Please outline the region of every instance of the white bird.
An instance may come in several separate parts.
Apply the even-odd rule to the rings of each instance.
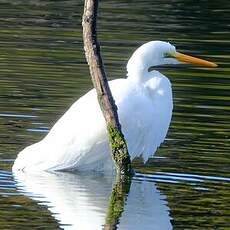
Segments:
[[[160,41],[152,41],[143,45],[136,50],[128,61],[127,68],[127,78],[109,81],[109,85],[117,106],[119,118],[126,141],[131,159],[133,159],[138,156],[142,156],[145,161],[152,155],[153,155],[165,138],[170,124],[173,106],[172,92],[170,82],[166,77],[156,70],[150,71],[150,67],[168,64],[191,63],[215,68],[217,64],[176,52],[175,47],[169,43]],[[114,164],[110,152],[105,121],[98,103],[95,88],[87,93],[76,101],[70,108],[56,123],[44,139],[39,142],[27,147],[18,154],[13,166],[13,170],[34,171],[45,170],[49,171],[58,170],[64,170],[71,171],[76,170],[114,171]]]

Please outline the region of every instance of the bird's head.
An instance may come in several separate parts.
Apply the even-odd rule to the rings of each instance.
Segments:
[[[152,41],[147,43],[146,43],[141,46],[135,51],[131,57],[128,62],[127,67],[128,74],[132,74],[132,72],[143,71],[148,71],[151,67],[169,64],[178,64],[187,63],[204,66],[209,67],[214,67],[218,66],[214,63],[187,55],[177,52],[175,46],[174,46],[167,42],[159,41]]]

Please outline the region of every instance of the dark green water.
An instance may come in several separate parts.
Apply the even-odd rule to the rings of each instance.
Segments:
[[[150,40],[162,40],[169,41],[176,46],[179,51],[208,59],[218,63],[219,67],[215,69],[208,69],[190,66],[162,68],[162,72],[169,77],[173,85],[174,101],[174,113],[167,139],[153,158],[144,165],[136,161],[135,166],[138,173],[132,183],[128,199],[117,229],[230,229],[230,209],[229,205],[230,195],[230,159],[230,67],[229,62],[230,38],[230,2],[226,0],[212,1],[177,0],[171,1],[155,1],[147,0],[139,2],[123,0],[115,1],[100,2],[99,33],[104,61],[110,79],[125,77],[126,73],[125,66],[128,59],[136,47]],[[97,176],[55,174],[51,175],[37,175],[19,178],[25,183],[16,183],[11,172],[11,167],[18,152],[24,147],[41,139],[55,122],[73,102],[92,87],[87,66],[84,57],[82,41],[81,20],[83,5],[82,1],[44,1],[0,0],[0,229],[101,229],[105,222],[105,217],[112,185],[112,178]]]

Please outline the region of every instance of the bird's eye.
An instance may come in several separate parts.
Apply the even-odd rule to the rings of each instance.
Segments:
[[[172,58],[174,56],[170,53],[164,53],[164,58]]]

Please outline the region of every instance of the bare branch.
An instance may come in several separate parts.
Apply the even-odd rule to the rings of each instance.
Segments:
[[[84,12],[82,21],[83,31],[83,36],[85,53],[86,57],[90,70],[91,77],[95,88],[97,92],[98,100],[106,122],[112,153],[112,156],[115,162],[118,174],[131,175],[132,171],[130,158],[128,153],[128,149],[123,135],[121,131],[121,127],[119,121],[117,112],[117,108],[113,99],[112,94],[109,87],[100,52],[100,46],[97,40],[96,21],[97,18],[98,0],[85,0]]]

